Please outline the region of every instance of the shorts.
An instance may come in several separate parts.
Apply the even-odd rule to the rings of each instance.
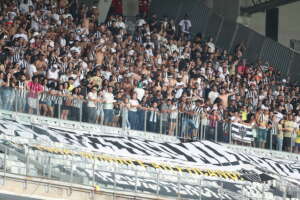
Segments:
[[[289,147],[293,146],[291,137],[284,137],[283,142],[283,147],[286,147],[284,148]]]
[[[54,106],[54,105],[53,101],[49,100],[47,100],[46,103],[46,105],[51,106],[49,107],[53,106]]]
[[[62,105],[61,108],[61,110],[66,110],[70,111],[72,108],[72,106],[70,106]]]
[[[267,136],[267,129],[258,128],[257,133],[257,138],[258,142],[266,142]]]
[[[300,148],[300,143],[295,143],[295,147],[296,147]]]
[[[105,109],[103,110],[104,112],[104,123],[108,123],[112,122],[113,118],[113,109]]]
[[[172,123],[176,123],[177,119],[170,119],[171,124]]]
[[[28,104],[30,108],[37,109],[38,104],[37,99],[38,98],[33,98],[29,97],[28,100]]]
[[[46,104],[46,101],[39,101],[40,104]]]

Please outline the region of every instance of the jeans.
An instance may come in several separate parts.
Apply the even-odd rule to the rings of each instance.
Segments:
[[[113,109],[103,109],[104,113],[104,123],[111,123],[113,118]]]
[[[161,128],[162,128],[161,132],[162,134],[166,134],[167,136],[168,132],[167,134],[168,130],[168,123],[169,125],[168,121],[162,120],[161,124],[162,122]]]
[[[79,121],[80,121],[80,108],[76,107],[71,107],[71,113],[70,120]]]
[[[257,136],[258,142],[266,142],[267,136],[267,129],[262,128],[258,128],[257,132]]]
[[[129,121],[131,129],[136,130],[138,129],[138,119],[137,121],[138,116],[136,111],[129,111],[128,116]]]
[[[147,127],[147,131],[152,132],[153,132],[157,133],[158,131],[158,125],[157,127],[158,123],[159,122],[149,121],[148,120]]]
[[[182,134],[185,135],[187,133],[191,133],[191,130],[196,128],[196,125],[194,121],[190,119],[183,119],[183,121],[181,129]]]
[[[96,113],[97,115],[96,111],[96,107],[88,107],[87,112],[88,110],[87,116],[88,114],[88,122],[91,123],[96,123],[96,115],[97,117]]]
[[[2,102],[2,109],[7,110],[12,110],[14,98],[14,93],[11,88],[7,88],[2,90],[1,98]]]
[[[122,128],[126,128],[130,129],[131,128],[130,125],[128,118],[128,110],[123,109],[122,114]]]
[[[144,129],[145,123],[145,119],[146,111],[142,110],[138,110],[137,113],[137,117],[138,115],[137,120],[138,120],[137,123],[137,130],[143,131]]]
[[[276,146],[276,150],[281,151],[282,151],[283,143],[283,139],[282,138],[278,138],[277,136]]]

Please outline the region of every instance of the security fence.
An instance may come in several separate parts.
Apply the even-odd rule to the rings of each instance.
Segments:
[[[296,82],[300,76],[300,69],[299,65],[300,55],[288,48],[266,37],[243,25],[235,22],[226,20],[224,17],[218,15],[201,3],[202,2],[191,0],[177,1],[171,0],[167,0],[161,1],[157,0],[153,0],[151,6],[151,11],[161,17],[167,15],[177,20],[177,24],[182,19],[185,14],[188,14],[192,24],[192,31],[194,34],[201,33],[206,38],[213,37],[217,47],[234,52],[236,46],[241,43],[245,44],[246,49],[243,56],[251,63],[255,62],[259,59],[263,62],[267,62],[272,66],[278,69],[284,77],[289,77],[291,81]]]
[[[184,141],[208,140],[216,142],[263,148],[273,150],[293,152],[298,152],[298,145],[296,140],[297,134],[293,132],[289,134],[290,138],[284,138],[277,130],[276,126],[267,128],[262,130],[254,124],[245,123],[241,120],[237,121],[231,121],[227,119],[218,119],[212,114],[205,113],[205,105],[202,112],[196,113],[190,113],[182,112],[177,107],[175,103],[165,104],[166,109],[151,108],[147,107],[132,108],[124,107],[121,102],[116,102],[112,109],[106,109],[104,103],[98,102],[93,107],[89,107],[89,100],[80,99],[76,96],[68,95],[69,96],[53,95],[48,92],[41,93],[34,99],[27,90],[22,90],[9,87],[0,87],[0,109],[20,113],[25,113],[42,116],[50,117],[63,120],[82,122],[98,125],[102,127],[117,127],[124,132],[131,131],[153,133],[163,137],[172,136]]]

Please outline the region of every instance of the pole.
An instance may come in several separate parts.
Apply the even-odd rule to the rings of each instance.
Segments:
[[[138,178],[138,174],[136,168],[135,171],[135,193],[137,193],[137,188]]]
[[[156,172],[156,193],[158,197],[159,195],[160,188],[159,185],[159,174],[160,173]]]
[[[122,116],[121,121],[121,127],[124,133],[126,126],[125,113],[124,115],[125,111],[123,110],[125,110],[122,106],[121,111],[121,118]]]
[[[200,140],[203,140],[203,131],[204,133],[203,127],[204,129],[203,123],[202,116],[200,119]]]
[[[275,131],[275,130],[273,127],[270,132],[270,142],[269,147],[271,151],[272,149],[272,143],[273,131]]]
[[[148,131],[147,130],[147,112],[149,111],[145,110],[144,113],[144,132]]]
[[[40,95],[38,95],[38,97],[36,99],[36,104],[37,106],[36,111],[37,113],[35,114],[40,115],[39,103],[39,99]]]
[[[15,112],[18,112],[18,100],[19,99],[15,98]],[[20,90],[14,89],[16,92],[19,98],[22,98],[19,91]]]
[[[221,181],[221,185],[219,193],[220,197],[220,200],[223,200],[223,183]]]
[[[175,129],[175,137],[179,138],[177,137],[179,137],[178,131],[178,127],[179,123],[178,124],[179,120],[179,112],[177,112],[176,120]]]
[[[215,127],[215,142],[217,142],[217,135],[218,129],[217,131],[218,127],[218,122],[217,120]]]
[[[26,158],[26,176],[30,175],[29,174],[29,154],[28,156],[29,152],[29,148],[27,148],[25,156]]]
[[[114,188],[113,186],[114,189],[114,193],[116,190],[116,167],[114,164],[114,171],[113,175],[114,183]]]
[[[177,178],[178,182],[177,186],[178,188],[177,194],[178,192],[178,199],[181,199],[180,190],[180,183],[181,179],[180,181],[180,176],[178,173]]]
[[[7,155],[8,151],[7,147],[5,147],[4,162],[4,173],[3,184],[5,184],[5,180],[7,168]]]
[[[160,116],[160,134],[162,134],[162,121],[163,113],[161,113]]]
[[[83,106],[83,102],[84,101],[80,100],[79,113],[79,122],[82,122],[82,112],[83,114],[82,110]]]
[[[51,157],[49,152],[48,154],[48,165],[49,167],[48,170],[49,168],[48,177],[51,178],[52,168],[51,161]]]
[[[202,200],[202,180],[200,177],[199,182],[200,189],[199,196],[199,200]]]
[[[94,153],[93,160],[93,171],[92,169],[93,173],[93,181],[92,179],[93,183],[93,186],[95,186],[95,164],[96,162],[95,155]]]
[[[59,98],[58,105],[58,119],[61,119],[61,105],[63,101],[63,99],[61,102]],[[58,97],[61,98],[63,97]]]
[[[73,157],[72,155],[71,164],[71,170],[70,179],[70,183],[74,182],[73,181]]]
[[[230,123],[229,126],[229,144],[232,144],[232,137],[231,133],[232,129],[232,123]]]

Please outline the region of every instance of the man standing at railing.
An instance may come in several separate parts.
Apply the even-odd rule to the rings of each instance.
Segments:
[[[104,115],[104,125],[107,125],[111,126],[112,125],[113,115],[114,104],[112,103],[116,102],[114,98],[113,92],[113,88],[110,86],[109,86],[107,91],[103,93],[103,99],[104,103],[103,107]]]
[[[265,148],[265,145],[267,137],[267,129],[269,118],[268,113],[267,115],[268,111],[267,109],[259,109],[256,115],[256,119],[258,128],[257,133],[258,147],[261,148]]]
[[[161,122],[160,127],[161,129],[160,130],[162,134],[167,134],[168,129],[169,125],[168,124],[171,111],[172,106],[172,102],[171,99],[169,99],[165,101],[164,102],[161,106],[161,120],[160,118]]]
[[[88,101],[87,107],[88,113],[88,122],[91,123],[95,123],[96,121],[97,114],[96,111],[97,96],[97,88],[98,90],[97,86],[93,86],[91,91],[89,92],[87,97]]]
[[[27,89],[29,90],[28,101],[29,109],[29,113],[32,114],[34,109],[37,113],[38,105],[38,95],[44,90],[43,86],[39,83],[39,79],[38,76],[33,76],[31,81],[27,84]]]
[[[283,146],[284,150],[290,152],[291,152],[294,145],[294,141],[292,141],[293,137],[293,136],[296,132],[297,125],[293,120],[293,116],[294,115],[290,114],[287,116],[287,120],[285,120],[283,128],[284,133]]]

